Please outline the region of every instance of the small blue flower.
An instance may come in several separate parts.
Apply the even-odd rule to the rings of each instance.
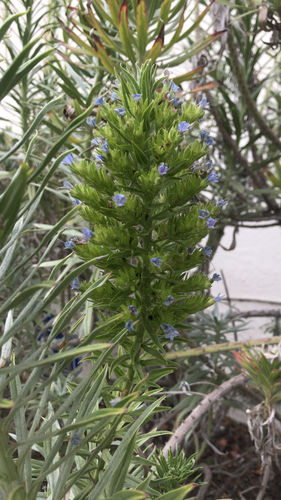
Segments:
[[[173,102],[174,107],[177,108],[177,107],[182,101],[182,99],[177,100],[177,97],[174,97]]]
[[[220,207],[227,206],[228,204],[228,202],[224,201],[222,197],[220,197],[217,203],[217,206]]]
[[[160,257],[157,257],[150,259],[153,264],[157,267],[161,266],[162,265],[162,261]]]
[[[114,109],[115,113],[122,118],[123,118],[126,112],[125,107],[120,107],[122,108],[118,108]]]
[[[100,97],[95,100],[95,104],[100,106],[104,106],[104,101],[102,97]]]
[[[210,218],[207,219],[206,223],[207,227],[211,229],[214,228],[215,222],[216,224],[216,220],[210,217]]]
[[[78,445],[82,443],[82,441],[79,433],[74,433],[72,437],[70,439],[71,444],[76,445]]]
[[[214,273],[212,277],[212,280],[217,282],[222,280],[222,279],[219,274],[215,273]]]
[[[71,284],[71,289],[74,290],[78,290],[80,289],[80,285],[78,279],[79,278],[75,278],[73,282]]]
[[[100,144],[97,138],[93,138],[91,142],[92,146],[99,146]]]
[[[203,209],[199,210],[199,218],[202,219],[203,219],[209,216],[210,214],[208,210],[201,210]]]
[[[73,249],[75,245],[74,244],[72,241],[66,241],[64,244],[64,248],[67,249]]]
[[[195,247],[191,246],[187,248],[187,251],[188,255],[192,255],[195,249]]]
[[[172,327],[172,329],[171,329],[166,333],[165,334],[165,338],[169,339],[168,338],[172,341],[173,341],[175,336],[179,335],[179,332],[177,331]]]
[[[220,302],[221,304],[222,300],[222,297],[220,296],[220,292],[214,299],[216,302]]]
[[[200,136],[202,141],[204,141],[210,134],[210,132],[206,132],[205,130],[202,130]]]
[[[212,167],[212,160],[208,160],[210,161],[206,162],[205,166],[207,169],[207,171],[210,171]]]
[[[162,163],[159,167],[158,170],[160,176],[161,176],[167,173],[168,169],[168,167],[164,164],[166,163]]]
[[[116,79],[115,78],[114,83],[119,90],[120,86],[120,85],[118,80]]]
[[[134,329],[133,325],[131,320],[129,320],[125,325],[125,326],[129,332],[132,332]]]
[[[162,323],[160,326],[164,332],[167,332],[174,327],[171,326],[173,325]]]
[[[206,142],[206,145],[209,146],[214,144],[215,142],[213,138],[211,137],[209,137]]]
[[[62,188],[59,189],[72,189],[72,185],[66,180],[64,180]]]
[[[210,182],[218,182],[219,178],[218,178],[217,174],[213,173],[211,173],[207,176],[207,180]]]
[[[93,233],[90,229],[86,228],[83,228],[82,232],[83,234],[84,239],[86,240],[90,239],[93,235]]]
[[[114,101],[120,99],[119,95],[114,91],[112,91],[111,96],[112,101]]]
[[[116,398],[111,400],[110,403],[110,404],[113,408],[115,405],[116,404],[120,402],[121,401],[121,397],[116,397]]]
[[[174,303],[174,298],[170,295],[166,297],[165,301],[165,305],[168,306]]]
[[[207,101],[206,97],[203,97],[199,104],[199,106],[203,108],[204,107],[208,104],[209,104]]]
[[[62,161],[61,164],[71,165],[74,161],[74,159],[72,153],[68,154]]]
[[[95,159],[97,162],[101,162],[105,160],[105,156],[103,155],[101,155],[97,154]]]
[[[205,248],[204,246],[203,253],[203,254],[208,256],[209,257],[211,256],[212,252],[212,248],[208,246],[206,246]]]
[[[130,305],[129,304],[128,309],[132,314],[136,315],[140,314],[139,313],[135,305]]]
[[[113,198],[114,202],[115,200],[116,205],[120,207],[123,206],[126,201],[126,197],[124,195],[120,194],[115,194],[115,196]]]
[[[88,117],[86,121],[86,122],[89,126],[96,127],[96,121],[94,117]]]
[[[105,143],[101,146],[101,150],[105,152],[107,154],[109,154],[109,147],[107,143],[108,142],[103,142]]]
[[[190,124],[185,121],[181,122],[178,126],[178,132],[182,133],[186,131],[190,126]]]
[[[136,101],[138,103],[139,103],[142,96],[142,94],[140,94],[136,93],[138,94],[133,94],[131,95],[132,99]]]
[[[81,202],[81,201],[77,199],[73,199],[72,202],[72,204],[76,206],[82,203]]]
[[[171,84],[172,82],[171,89],[173,92],[178,92],[179,90],[179,86],[177,86],[172,80]]]

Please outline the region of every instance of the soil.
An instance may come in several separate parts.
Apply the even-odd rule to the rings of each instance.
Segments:
[[[201,462],[207,464],[212,473],[212,478],[208,486],[207,492],[204,496],[204,500],[216,500],[220,499],[243,500],[256,500],[261,484],[263,477],[260,458],[256,453],[246,425],[234,422],[226,416],[217,434],[212,437],[211,442],[223,455],[218,454],[209,445],[202,457]],[[273,459],[273,463],[269,478],[268,485],[263,500],[281,500],[281,470],[278,468]],[[194,490],[195,494],[199,490]]]

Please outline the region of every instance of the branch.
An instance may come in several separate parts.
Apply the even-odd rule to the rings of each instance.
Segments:
[[[237,314],[230,315],[231,318],[235,318],[240,317],[244,318],[259,317],[270,317],[281,318],[281,310],[251,310],[249,311],[241,312]]]
[[[201,418],[211,407],[217,400],[221,398],[232,390],[246,381],[248,377],[243,374],[239,374],[239,375],[225,382],[211,393],[207,395],[183,422],[166,444],[164,447],[163,452],[164,455],[167,459],[168,452],[170,448],[173,453],[175,452],[177,446],[180,448],[183,441],[185,437],[197,424]]]
[[[210,104],[210,108],[219,129],[226,143],[230,146],[239,162],[244,168],[254,183],[258,188],[264,187],[261,183],[260,179],[257,175],[252,169],[248,162],[243,156],[233,140],[226,130],[224,126],[218,111],[215,105],[211,96],[210,92],[206,92],[207,97]],[[264,193],[262,196],[270,209],[276,212],[280,210],[278,205],[272,197]]]
[[[219,344],[212,345],[208,346],[199,347],[192,349],[182,351],[178,351],[170,352],[165,355],[165,359],[175,359],[186,358],[190,357],[199,356],[203,354],[210,354],[232,350],[240,349],[244,347],[247,348],[265,344],[268,345],[275,344],[279,344],[281,341],[281,337],[277,336],[276,337],[264,338],[262,339],[250,340],[242,342],[230,342]]]

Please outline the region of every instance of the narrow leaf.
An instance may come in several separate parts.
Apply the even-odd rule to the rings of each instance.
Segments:
[[[129,29],[128,20],[128,5],[126,0],[124,0],[122,4],[119,12],[119,16],[118,25],[120,36],[123,46],[125,52],[128,57],[133,64],[136,62],[134,52],[132,46],[131,38]]]

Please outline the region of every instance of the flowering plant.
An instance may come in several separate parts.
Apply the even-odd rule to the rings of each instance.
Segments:
[[[96,145],[93,161],[84,160],[72,163],[72,169],[84,182],[71,190],[72,197],[81,201],[80,213],[94,234],[82,243],[73,241],[74,252],[81,258],[87,261],[93,260],[100,273],[109,273],[110,277],[103,287],[97,288],[89,295],[95,309],[110,311],[110,317],[102,321],[110,323],[106,336],[109,341],[123,327],[127,333],[121,342],[123,355],[128,363],[117,374],[124,376],[124,385],[120,384],[120,389],[130,390],[133,383],[137,383],[144,379],[143,367],[147,365],[165,364],[163,344],[179,335],[177,329],[188,316],[206,308],[215,302],[207,291],[213,282],[202,273],[189,274],[191,270],[202,264],[207,253],[199,243],[214,226],[219,209],[214,203],[202,203],[197,195],[208,186],[207,170],[193,171],[194,162],[205,156],[209,146],[198,140],[186,146],[184,140],[193,124],[204,115],[203,104],[183,106],[174,100],[173,84],[166,73],[166,79],[155,80],[156,71],[149,60],[137,72],[136,80],[125,68],[116,82],[117,89],[110,98],[101,103],[92,143]],[[78,285],[81,292],[86,292],[91,284],[82,281]],[[102,337],[93,333],[85,342]],[[111,359],[115,369],[118,365],[118,360]],[[162,376],[172,369],[167,368],[161,371]],[[153,377],[150,371],[148,385]]]

